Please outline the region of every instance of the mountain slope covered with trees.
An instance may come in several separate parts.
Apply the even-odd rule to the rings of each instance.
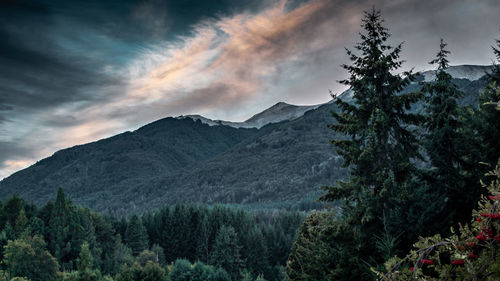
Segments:
[[[109,213],[120,214],[155,209],[167,203],[192,202],[246,204],[253,206],[263,206],[310,209],[318,207],[314,202],[321,193],[317,188],[347,177],[347,171],[341,167],[342,160],[331,147],[328,140],[341,136],[333,134],[326,126],[331,122],[330,111],[338,112],[339,108],[332,102],[307,111],[298,118],[267,125],[261,128],[237,128],[221,125],[211,126],[190,118],[164,118],[132,132],[128,132],[103,140],[62,150],[28,168],[18,172],[0,182],[0,198],[7,198],[16,193],[27,200],[40,204],[45,204],[60,186],[78,204]],[[471,81],[461,76],[453,81],[465,95],[458,102],[464,104],[477,104],[479,95],[487,84],[486,77]],[[418,90],[425,76],[421,75],[404,88],[403,92]],[[490,67],[475,67],[474,75],[486,74]],[[351,98],[351,91],[347,91],[340,96],[348,102]],[[424,106],[420,101],[412,110],[421,112]],[[466,66],[456,66],[457,72]]]

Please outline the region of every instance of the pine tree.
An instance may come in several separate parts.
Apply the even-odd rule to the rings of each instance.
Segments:
[[[2,223],[0,226],[3,227],[6,223],[10,223],[11,227],[15,225],[15,222],[24,206],[24,201],[16,194],[11,197],[11,198],[7,200],[3,206],[1,216]]]
[[[363,265],[355,251],[358,251],[360,235],[352,228],[342,222],[332,223],[334,219],[332,214],[322,213],[312,213],[304,222],[292,247],[290,255],[286,265],[286,280],[295,281],[357,280],[361,279],[359,266]],[[333,236],[332,233],[338,233]],[[341,249],[334,249],[338,247]]]
[[[434,177],[438,177],[440,184],[444,185],[444,189],[448,190],[455,186],[460,177],[458,173],[458,166],[460,162],[460,135],[459,130],[462,126],[459,120],[459,113],[460,107],[456,100],[464,95],[452,81],[452,77],[445,71],[449,66],[447,56],[450,52],[444,48],[447,46],[441,38],[440,49],[435,59],[430,62],[430,64],[437,64],[438,68],[435,81],[424,83],[422,91],[427,94],[426,99],[427,103],[424,107],[426,114],[426,120],[423,127],[428,131],[424,138],[424,146],[428,154],[431,163],[435,170]]]
[[[245,235],[245,245],[244,254],[246,258],[246,266],[248,270],[251,270],[254,275],[262,274],[269,271],[269,260],[267,248],[264,237],[261,230],[256,227],[252,227]]]
[[[81,251],[77,260],[77,269],[78,269],[76,281],[98,281],[102,279],[101,273],[98,269],[93,269],[94,263],[94,259],[90,251],[88,242],[84,242],[81,247]]]
[[[79,257],[77,261],[77,270],[82,271],[93,268],[93,258],[91,252],[90,254],[89,245],[87,242],[84,242],[81,247],[81,249]]]
[[[28,220],[23,209],[21,209],[17,218],[14,225],[14,230],[13,228],[16,237],[19,237],[22,233],[26,231],[28,226]]]
[[[498,39],[494,41],[496,41],[496,47],[494,46],[492,46],[493,51],[497,59],[498,63],[494,65],[494,67],[491,75],[490,76],[493,82],[496,82],[497,86],[500,85],[500,40]]]
[[[493,47],[493,50],[498,62],[497,64],[493,65],[492,73],[489,74],[489,84],[479,98],[479,109],[476,113],[478,131],[478,135],[480,138],[480,147],[484,158],[480,160],[487,163],[489,163],[492,167],[497,159],[500,155],[500,129],[500,112],[495,108],[500,100],[500,40],[496,40],[497,44],[497,47]]]
[[[429,63],[438,65],[435,81],[424,83],[421,91],[426,94],[426,104],[424,108],[426,119],[424,126],[426,131],[422,141],[433,169],[429,170],[429,180],[434,193],[443,195],[446,203],[441,216],[444,220],[454,223],[468,220],[472,208],[479,197],[481,190],[468,188],[465,174],[470,174],[463,170],[470,164],[464,159],[468,159],[469,147],[464,146],[465,133],[463,129],[465,125],[461,116],[465,109],[458,104],[458,99],[465,96],[452,81],[452,76],[445,71],[450,66],[447,57],[450,52],[445,49],[447,45],[442,38],[439,51],[435,59]],[[475,177],[470,181],[477,181]]]
[[[348,139],[339,139],[330,141],[344,160],[343,167],[351,167],[349,182],[340,182],[334,187],[325,188],[328,192],[320,199],[326,201],[345,200],[344,210],[351,214],[353,219],[368,222],[375,220],[386,210],[391,209],[388,198],[395,195],[395,190],[415,174],[416,170],[411,158],[419,157],[417,140],[409,125],[418,125],[422,117],[407,112],[413,103],[417,102],[422,96],[418,93],[398,93],[414,79],[411,73],[405,71],[405,77],[394,73],[403,63],[398,60],[403,44],[393,47],[385,43],[390,35],[385,27],[379,11],[374,9],[370,12],[365,12],[362,26],[366,32],[360,34],[362,40],[355,47],[362,55],[356,55],[352,50],[346,50],[353,65],[342,65],[350,74],[349,78],[339,82],[352,88],[354,105],[337,98],[334,103],[341,109],[339,113],[331,112],[338,123],[329,126],[332,130],[346,135]]]
[[[66,198],[62,189],[59,188],[55,203],[52,208],[48,224],[47,233],[49,244],[49,248],[64,270],[71,270],[75,268],[75,262],[79,255],[82,244],[84,240],[88,241],[91,246],[94,244],[95,238],[94,228],[89,217],[90,215],[89,210],[82,210],[74,206],[70,198]]]
[[[172,271],[169,275],[169,279],[172,281],[189,281],[191,278],[192,270],[191,265],[189,261],[185,259],[179,259],[175,261]]]
[[[51,251],[60,264],[63,264],[63,260],[65,257],[64,248],[66,244],[68,232],[67,225],[67,217],[68,213],[65,196],[63,190],[59,187],[57,195],[56,200],[50,214],[48,239],[49,243],[49,247]]]
[[[190,277],[190,281],[199,281],[212,280],[212,276],[213,276],[215,272],[213,268],[213,267],[204,264],[200,262],[195,262],[197,263],[193,264],[191,273]]]
[[[221,267],[226,270],[229,275],[235,280],[240,277],[240,270],[243,269],[244,262],[241,257],[240,251],[241,247],[238,242],[238,238],[236,233],[233,227],[229,226],[222,226],[217,233],[216,239],[212,251],[210,260],[210,264],[217,267]]]
[[[135,214],[130,218],[127,227],[125,234],[125,242],[127,246],[131,249],[134,256],[136,256],[144,250],[148,248],[148,238],[146,229],[142,223],[141,219]]]
[[[200,261],[204,262],[208,262],[209,254],[209,239],[210,235],[207,215],[203,215],[203,217],[198,225],[198,229],[196,232],[198,236],[197,242],[196,245],[196,258]]]
[[[410,247],[418,232],[403,232],[408,224],[420,229],[429,219],[424,214],[428,211],[412,208],[404,209],[411,194],[427,192],[427,188],[418,189],[421,185],[418,176],[420,172],[415,165],[415,160],[422,157],[419,152],[419,144],[415,132],[423,120],[422,116],[409,111],[412,105],[422,99],[422,94],[401,92],[416,78],[411,72],[396,73],[403,63],[399,59],[402,48],[402,43],[394,47],[386,43],[390,35],[383,23],[380,12],[374,9],[365,13],[362,24],[365,33],[360,33],[361,42],[355,45],[356,52],[346,49],[352,65],[342,65],[350,74],[349,78],[339,82],[350,87],[353,94],[351,103],[338,98],[334,101],[340,111],[331,113],[338,123],[328,126],[333,130],[346,136],[331,141],[339,155],[343,157],[343,167],[349,168],[350,176],[347,181],[339,181],[334,187],[325,187],[326,193],[319,199],[325,201],[342,200],[342,217],[330,222],[329,235],[317,235],[318,239],[323,239],[322,245],[329,248],[317,250],[331,253],[329,262],[333,265],[343,265],[329,273],[329,277],[338,280],[347,280],[354,276],[360,280],[372,280],[370,268],[381,268],[383,261],[376,253],[383,252],[393,252]],[[376,239],[383,236],[392,237],[400,237],[402,241],[396,241],[390,248],[377,246]],[[345,238],[356,234],[360,235],[356,241],[342,243]]]

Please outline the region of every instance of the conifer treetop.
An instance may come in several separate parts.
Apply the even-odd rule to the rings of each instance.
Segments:
[[[443,70],[449,67],[449,61],[447,58],[448,54],[451,52],[445,49],[448,44],[445,43],[443,38],[441,38],[440,41],[440,49],[437,55],[436,54],[436,58],[429,62],[429,64],[438,64],[438,70],[445,71]]]

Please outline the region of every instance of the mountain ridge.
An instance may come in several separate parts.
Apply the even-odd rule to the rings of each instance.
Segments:
[[[272,106],[254,115],[248,119],[242,122],[237,122],[221,120],[213,120],[200,115],[182,115],[175,118],[182,119],[189,118],[194,120],[198,120],[210,126],[224,125],[236,128],[255,128],[259,129],[267,124],[276,123],[288,120],[292,120],[301,116],[308,111],[316,108],[321,105],[302,106],[289,104],[284,102],[278,102]]]
[[[247,120],[265,120],[259,128],[234,127],[220,123],[210,125],[198,119],[167,117],[145,125],[134,131],[121,134],[94,142],[61,150],[29,167],[0,181],[0,198],[4,199],[15,193],[37,204],[42,204],[51,199],[57,188],[62,187],[73,199],[75,203],[93,208],[100,211],[120,215],[150,210],[166,204],[186,203],[271,204],[282,208],[286,202],[294,206],[298,204],[312,204],[320,192],[319,186],[328,185],[347,176],[347,171],[341,167],[342,160],[329,144],[329,139],[341,137],[326,127],[334,121],[329,112],[338,108],[331,101],[308,109],[284,103],[278,103]],[[460,100],[461,104],[477,104],[477,97],[487,83],[486,77],[471,81],[463,78],[453,80],[467,95]],[[341,93],[340,98],[349,100],[351,91]],[[409,86],[406,91],[418,90],[418,83]],[[266,122],[275,121],[284,116],[288,117],[278,122]]]

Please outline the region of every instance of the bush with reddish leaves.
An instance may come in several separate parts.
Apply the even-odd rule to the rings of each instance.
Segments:
[[[415,250],[413,250],[404,258],[395,257],[387,261],[385,265],[387,272],[376,272],[380,279],[389,281],[404,280],[483,280],[492,281],[500,280],[500,179],[500,158],[497,167],[486,175],[493,178],[488,185],[481,183],[487,188],[489,195],[482,198],[479,204],[478,210],[473,211],[473,219],[470,225],[460,226],[457,232],[452,230],[453,235],[444,240],[440,235],[420,239],[415,245]]]

